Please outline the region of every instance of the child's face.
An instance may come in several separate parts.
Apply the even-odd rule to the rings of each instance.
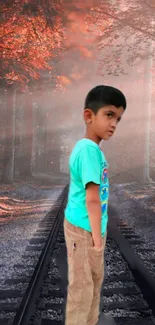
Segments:
[[[92,115],[90,116],[91,122],[88,123],[90,128],[92,129],[93,134],[99,138],[101,140],[109,140],[109,138],[111,138],[115,131],[118,123],[121,119],[122,115],[123,115],[124,111],[123,107],[116,108],[115,106],[109,105],[111,106],[106,106],[102,108],[100,108],[96,115],[91,111],[90,114]]]

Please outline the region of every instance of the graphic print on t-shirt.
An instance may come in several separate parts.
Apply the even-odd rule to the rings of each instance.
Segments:
[[[101,201],[102,213],[106,212],[107,211],[108,199],[109,188],[108,179],[108,172],[107,165],[105,162],[103,165],[102,178],[102,182],[100,186],[100,193]]]
[[[102,179],[103,183],[107,183],[108,173],[108,172],[107,168],[104,168],[103,171],[102,175]]]

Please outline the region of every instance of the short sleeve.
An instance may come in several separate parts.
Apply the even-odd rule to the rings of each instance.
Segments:
[[[80,178],[82,182],[84,189],[88,183],[91,182],[100,185],[101,181],[101,157],[99,149],[89,145],[86,145],[81,151],[78,158],[79,158],[79,165],[78,163],[79,168],[79,172]]]

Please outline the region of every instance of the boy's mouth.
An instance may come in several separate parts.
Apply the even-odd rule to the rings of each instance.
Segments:
[[[110,130],[107,132],[111,135],[113,135],[114,131]]]

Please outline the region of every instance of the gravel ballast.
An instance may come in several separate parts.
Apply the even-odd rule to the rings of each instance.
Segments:
[[[52,208],[52,207],[64,189],[64,186],[55,186],[41,188],[28,185],[24,185],[17,189],[5,190],[1,188],[0,195],[0,235],[1,239],[0,244],[0,288],[4,288],[4,283],[6,279],[13,277],[19,276],[19,267],[15,266],[20,264],[25,267],[25,274],[26,272],[26,266],[34,265],[37,261],[40,251],[25,251],[28,245],[30,240],[38,229],[39,224],[45,216]],[[28,256],[28,258],[22,258],[23,254]]]
[[[143,243],[140,245],[133,244],[133,248],[138,255],[142,260],[147,268],[150,272],[153,277],[155,277],[155,264],[153,261],[155,261],[155,205],[155,183],[152,183],[144,185],[135,183],[126,184],[114,185],[111,186],[111,193],[109,203],[109,207],[112,207],[112,214],[115,216],[116,220],[120,220],[124,222],[126,226],[131,227],[134,233],[139,236]],[[138,248],[150,249],[152,251],[143,253]]]

